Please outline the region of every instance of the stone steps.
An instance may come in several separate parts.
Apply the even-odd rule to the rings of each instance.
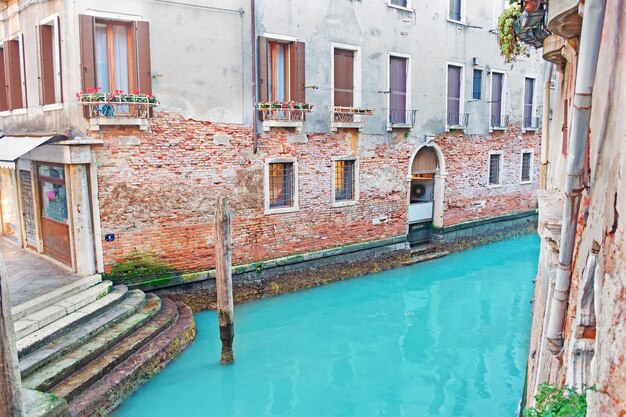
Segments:
[[[72,417],[105,417],[142,384],[152,377],[183,351],[193,340],[195,336],[195,325],[191,309],[182,303],[175,303],[178,314],[173,324],[144,347],[134,353],[127,359],[109,372],[102,378],[76,397],[70,400],[69,407]],[[61,385],[52,389],[53,393],[69,392]]]
[[[124,286],[115,286],[111,292],[91,303],[86,305],[71,313],[17,340],[18,357],[22,357],[34,351],[75,328],[90,320],[104,311],[116,305],[125,299],[128,289]]]
[[[449,251],[441,251],[437,252],[430,252],[412,257],[411,259],[405,262],[403,262],[403,265],[411,265],[417,263],[435,259],[449,255]]]
[[[24,357],[20,361],[20,369],[23,381],[25,380],[36,371],[51,362],[56,360],[67,353],[82,345],[88,341],[120,323],[131,323],[136,321],[136,316],[142,316],[140,309],[144,310],[144,305],[146,300],[146,296],[142,291],[136,290],[130,290],[125,300],[88,322]]]
[[[14,322],[15,335],[18,340],[51,323],[87,305],[108,294],[112,286],[111,281],[105,281],[70,296],[66,298],[55,302],[29,314]]]
[[[112,287],[110,282],[104,281],[99,276],[79,281],[41,298],[39,307],[28,301],[25,306],[16,306],[13,311],[19,318],[17,346],[23,385],[28,394],[24,399],[25,406],[29,411],[28,417],[69,417],[68,404],[73,404],[77,414],[88,416],[105,416],[138,387],[161,369],[190,344],[195,336],[195,324],[191,310],[185,305],[137,290],[130,291],[123,285]]]
[[[82,278],[70,284],[54,290],[42,296],[30,300],[24,303],[14,307],[11,310],[14,322],[15,322],[26,316],[64,299],[75,294],[102,282],[101,276],[99,274],[83,278]]]
[[[161,316],[166,309],[161,310],[161,300],[153,295],[147,297],[146,304],[140,311],[106,330],[70,352],[68,352],[56,360],[49,363],[22,381],[25,387],[41,391],[46,391],[58,384],[77,370],[87,366],[90,362],[99,360],[99,355],[108,354],[108,350],[128,336],[153,317],[158,311]],[[165,315],[166,323],[172,322],[173,317]],[[148,323],[142,330],[152,324]]]

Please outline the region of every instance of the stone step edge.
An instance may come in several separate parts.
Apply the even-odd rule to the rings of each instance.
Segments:
[[[121,402],[127,398],[140,386],[160,371],[192,342],[196,335],[195,323],[191,309],[183,303],[176,303],[179,313],[178,318],[174,324],[150,343],[114,369],[106,376],[70,402],[69,406],[72,417],[105,417],[115,409]]]
[[[65,334],[48,344],[21,358],[19,363],[21,375],[23,380],[42,367],[55,360],[118,323],[125,320],[144,307],[147,298],[143,292],[135,290],[130,290],[125,299],[117,305],[92,319],[83,325]]]
[[[97,362],[118,344],[138,331],[150,327],[157,327],[156,331],[162,331],[165,326],[169,326],[175,318],[176,312],[175,306],[167,307],[162,305],[161,301],[156,295],[150,295],[144,306],[140,311],[106,330],[70,352],[45,366],[27,378],[22,380],[25,387],[42,391],[46,391],[82,369],[90,366],[92,362]],[[86,347],[90,350],[85,351]]]
[[[24,389],[22,392],[22,401],[24,408],[24,415],[27,417],[69,417],[68,407],[65,399],[59,398],[51,394],[50,394],[28,389]]]
[[[22,357],[31,353],[74,329],[122,302],[128,294],[128,288],[122,285],[114,286],[110,293],[94,302],[85,306],[74,312],[44,327],[17,341],[18,357]],[[35,338],[38,333],[43,336]]]
[[[137,329],[125,338],[112,346],[90,362],[74,368],[74,372],[69,371],[64,379],[55,378],[47,384],[37,387],[37,389],[48,391],[69,401],[87,389],[108,373],[161,334],[174,323],[178,317],[177,307],[171,300],[162,301],[162,313],[141,328]],[[50,384],[56,380],[56,384]]]
[[[16,340],[23,338],[36,331],[56,321],[105,296],[110,292],[112,285],[112,281],[104,281],[97,284],[56,302],[28,315],[23,317],[19,320],[14,322]]]
[[[97,274],[82,278],[74,282],[49,292],[43,295],[27,301],[12,308],[11,310],[14,322],[29,314],[31,314],[59,301],[69,296],[102,282],[102,278],[100,274]]]

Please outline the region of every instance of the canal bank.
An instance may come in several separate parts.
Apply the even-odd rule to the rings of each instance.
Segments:
[[[411,246],[411,233],[387,239],[274,259],[267,261],[233,266],[233,280],[235,302],[240,303],[296,291],[367,274],[386,270],[409,263],[497,241],[534,232],[537,224],[537,214],[536,210],[505,215],[443,227],[432,231],[431,243]],[[110,274],[107,278],[126,284],[131,288],[155,292],[160,296],[188,304],[195,312],[215,308],[216,298],[214,270],[184,274],[144,265],[140,260],[138,268],[157,270],[151,277],[132,275],[137,268],[130,263],[120,275]]]

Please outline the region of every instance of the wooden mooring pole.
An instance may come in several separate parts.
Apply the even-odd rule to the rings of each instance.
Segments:
[[[9,301],[8,286],[8,272],[4,260],[0,254],[0,416],[5,417],[23,417],[24,415],[21,393],[21,383],[11,309]]]
[[[220,338],[222,343],[221,358],[221,364],[230,364],[234,363],[233,345],[234,333],[234,321],[233,319],[234,309],[232,283],[232,250],[231,227],[231,218],[228,206],[228,201],[226,197],[222,196],[218,200],[215,217],[215,251],[216,271],[217,305],[220,333]]]

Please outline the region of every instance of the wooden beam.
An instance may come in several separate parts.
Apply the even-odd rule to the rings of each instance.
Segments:
[[[0,416],[13,417],[24,417],[24,415],[21,392],[21,381],[16,347],[14,330],[8,291],[8,272],[1,254],[0,256]]]
[[[233,345],[234,333],[234,311],[232,281],[232,249],[231,226],[231,216],[229,210],[227,197],[222,196],[218,200],[215,217],[215,248],[216,270],[217,304],[218,316],[220,332],[220,338],[222,342],[221,361],[222,364],[230,364],[234,363]]]

